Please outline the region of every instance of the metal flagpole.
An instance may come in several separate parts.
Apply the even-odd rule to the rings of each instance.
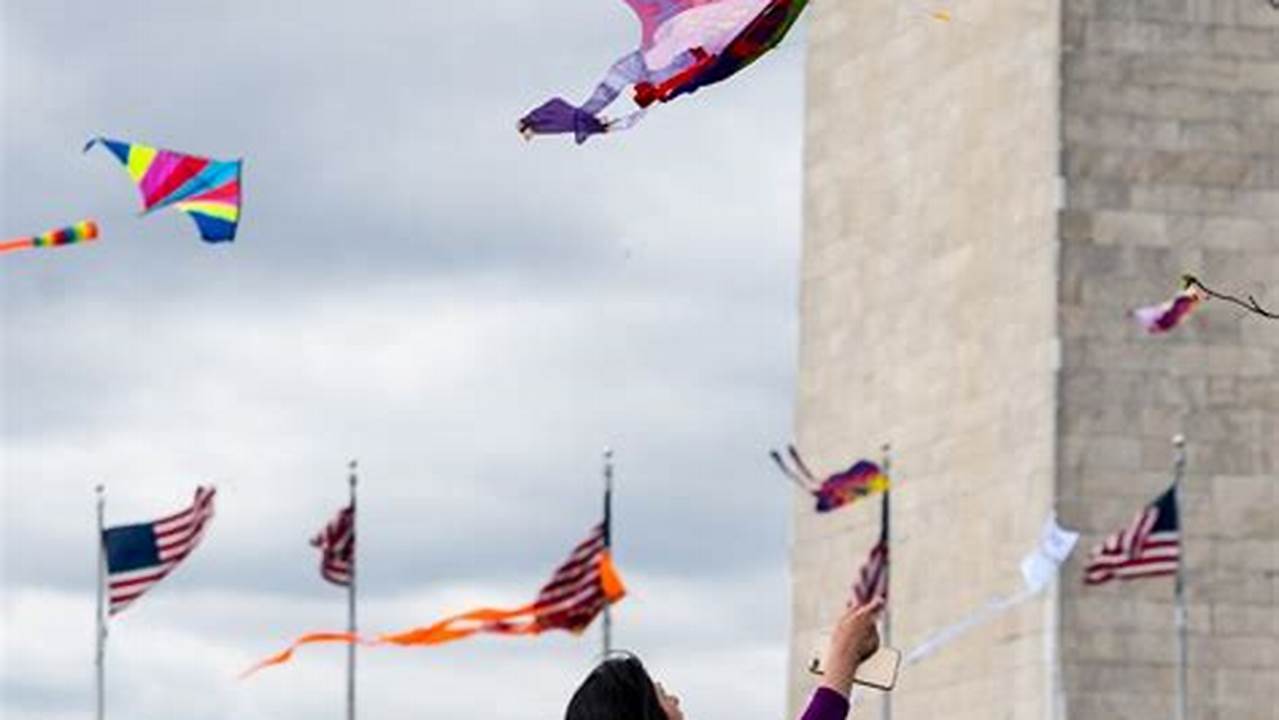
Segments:
[[[884,491],[882,500],[881,531],[887,555],[883,569],[884,575],[884,585],[886,598],[891,598],[891,569],[896,560],[891,541],[890,510],[890,495],[892,479],[891,472],[891,444],[885,443],[882,447],[882,464],[881,469],[884,475],[889,478],[889,488]],[[891,614],[887,599],[882,614],[882,645],[887,646],[891,645]],[[882,720],[892,720],[892,700],[891,693],[883,693]]]
[[[1045,642],[1046,664],[1049,670],[1049,710],[1048,717],[1052,720],[1064,720],[1069,717],[1064,686],[1064,663],[1061,640],[1063,609],[1061,585],[1061,569],[1060,565],[1048,584],[1047,615],[1047,637]],[[1052,517],[1055,524],[1059,522],[1058,507],[1055,500],[1052,505]]]
[[[1181,720],[1188,720],[1188,705],[1187,700],[1188,686],[1187,677],[1188,663],[1187,612],[1185,600],[1184,543],[1185,531],[1182,519],[1182,491],[1186,461],[1185,437],[1179,433],[1172,440],[1175,451],[1174,474],[1174,499],[1177,510],[1178,538],[1178,561],[1175,579],[1175,619],[1178,636],[1178,662],[1176,719]]]
[[[603,471],[604,489],[603,512],[604,542],[606,550],[611,551],[611,529],[612,511],[611,506],[613,479],[613,451],[609,448],[605,448],[603,454]],[[612,628],[611,603],[605,602],[602,619],[602,638],[603,656],[608,657],[612,650]]]
[[[352,459],[349,464],[349,485],[351,516],[352,550],[348,588],[348,632],[353,636],[357,631],[356,608],[356,581],[358,570],[357,556],[358,552],[357,520],[358,516],[356,505],[357,461]],[[347,720],[355,720],[355,683],[356,661],[356,643],[353,641],[348,644],[347,710]]]
[[[105,570],[106,559],[105,555],[104,520],[105,488],[101,483],[95,487],[96,499],[97,533],[96,542],[97,585],[95,623],[96,720],[103,720],[105,711],[104,667],[105,653],[106,629],[104,612]]]

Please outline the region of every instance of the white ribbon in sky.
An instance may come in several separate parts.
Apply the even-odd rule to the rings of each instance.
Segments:
[[[1044,590],[1058,574],[1061,566],[1073,550],[1079,538],[1079,533],[1062,529],[1054,516],[1049,518],[1042,529],[1037,546],[1023,558],[1020,566],[1023,578],[1023,588],[1015,594],[992,598],[981,608],[927,637],[907,654],[904,661],[906,665],[914,664],[926,658],[969,630],[993,619],[1004,612],[1034,597]]]

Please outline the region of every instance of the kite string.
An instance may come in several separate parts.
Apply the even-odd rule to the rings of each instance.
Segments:
[[[1222,300],[1238,306],[1252,313],[1271,319],[1279,319],[1279,313],[1272,312],[1262,307],[1253,295],[1249,294],[1246,301],[1235,296],[1219,292],[1207,287],[1195,276],[1187,274],[1182,277],[1187,287],[1195,287],[1209,297]],[[1275,6],[1279,9],[1279,0],[1270,0]]]

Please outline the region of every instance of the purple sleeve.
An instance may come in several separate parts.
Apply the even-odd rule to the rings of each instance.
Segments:
[[[849,710],[849,701],[837,692],[827,687],[819,687],[814,693],[806,710],[800,720],[845,720]]]

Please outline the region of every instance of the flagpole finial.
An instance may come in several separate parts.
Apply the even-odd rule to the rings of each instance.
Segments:
[[[887,442],[882,444],[881,449],[885,455],[891,451],[891,443]]]
[[[613,451],[611,447],[605,446],[603,450],[603,456],[606,461],[611,461],[613,457]]]
[[[100,496],[104,494],[105,490],[105,486],[100,483],[96,484],[94,490],[96,494]]]
[[[1172,441],[1174,447],[1180,449],[1184,448],[1186,444],[1186,437],[1182,434],[1179,433],[1173,436]]]

